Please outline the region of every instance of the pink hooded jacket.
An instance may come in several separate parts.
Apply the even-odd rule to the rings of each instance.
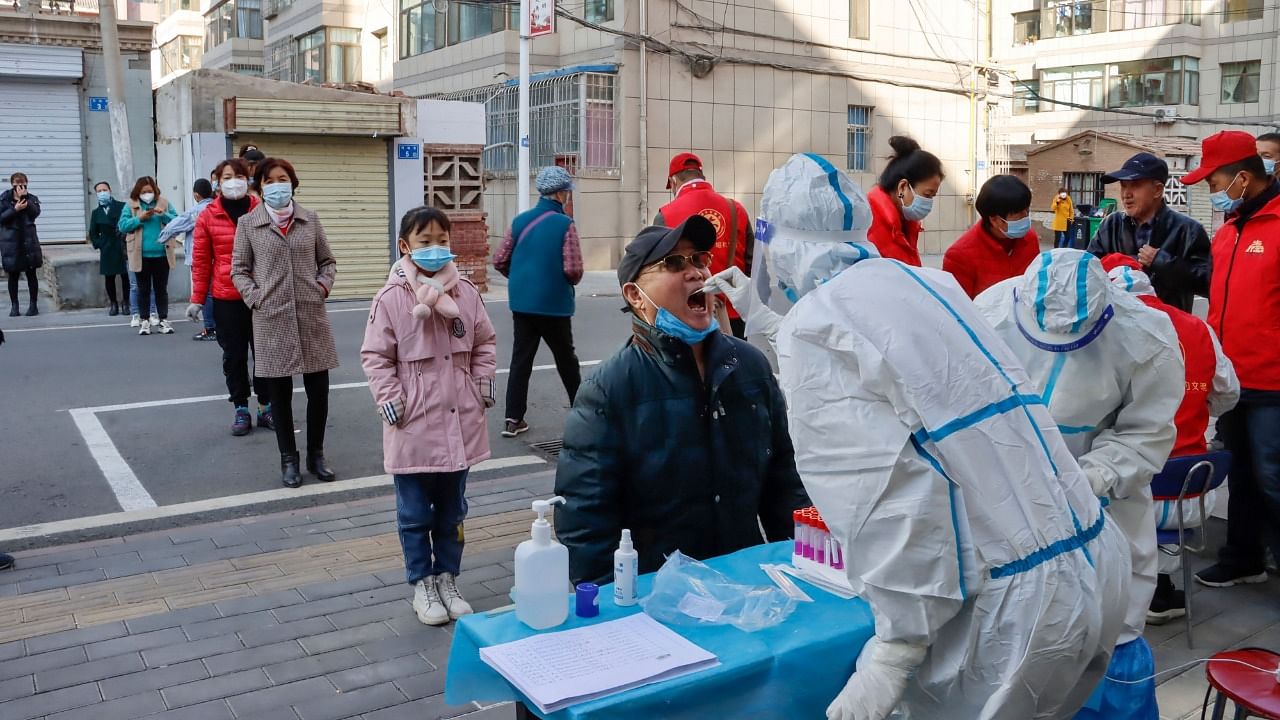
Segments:
[[[496,373],[496,334],[477,289],[469,282],[443,270],[436,275],[451,277],[447,295],[457,307],[458,318],[447,317],[438,298],[417,282],[417,269],[406,256],[392,267],[386,286],[374,297],[361,351],[362,365],[377,407],[400,400],[405,410],[395,426],[384,422],[384,468],[390,474],[451,472],[465,469],[491,456],[481,387],[491,390]],[[429,294],[436,311],[415,310]]]

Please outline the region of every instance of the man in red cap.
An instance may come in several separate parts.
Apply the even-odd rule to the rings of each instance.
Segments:
[[[1211,416],[1223,416],[1238,403],[1240,387],[1232,364],[1225,355],[1213,332],[1204,321],[1159,299],[1143,267],[1137,259],[1116,252],[1100,259],[1113,284],[1131,294],[1150,308],[1163,312],[1170,318],[1177,336],[1185,368],[1184,395],[1173,420],[1178,434],[1170,457],[1201,455],[1208,451],[1205,436]],[[1184,590],[1176,590],[1171,574],[1179,568],[1178,558],[1161,554],[1158,560],[1157,586],[1147,616],[1148,624],[1159,625],[1186,614]],[[1176,529],[1178,520],[1175,502],[1157,501],[1155,505],[1157,529]],[[1204,521],[1198,516],[1198,504],[1187,502],[1185,508],[1189,528]]]
[[[750,218],[742,204],[716,192],[704,175],[700,158],[693,153],[685,152],[674,156],[670,162],[666,189],[673,191],[674,199],[660,209],[654,221],[654,225],[675,227],[694,214],[702,216],[711,222],[716,231],[711,268],[712,274],[725,270],[730,266],[730,259],[745,273],[750,273],[754,240]],[[731,305],[728,309],[732,333],[739,338],[745,338],[745,322]]]
[[[1275,353],[1280,344],[1280,184],[1267,173],[1252,136],[1241,131],[1222,131],[1203,140],[1201,167],[1182,178],[1185,185],[1208,181],[1211,206],[1227,215],[1227,222],[1216,232],[1212,247],[1213,269],[1210,292],[1209,322],[1237,373],[1241,387],[1240,403],[1218,421],[1218,432],[1234,459],[1229,477],[1228,536],[1215,565],[1196,574],[1197,582],[1214,587],[1266,582],[1264,547],[1280,560],[1280,364]]]

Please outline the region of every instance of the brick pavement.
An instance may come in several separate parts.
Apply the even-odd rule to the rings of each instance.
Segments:
[[[413,614],[394,522],[394,499],[384,498],[19,553],[16,569],[0,574],[0,718],[11,720],[90,718],[94,720],[276,718],[295,720],[362,718],[369,720],[510,717],[511,707],[447,706],[442,697],[452,627],[424,627]],[[551,473],[473,484],[460,588],[479,612],[509,604],[514,546],[527,537],[530,500],[550,491]]]
[[[17,569],[0,574],[0,719],[13,720],[91,718],[95,720],[240,720],[245,718],[407,720],[464,717],[489,720],[514,717],[511,705],[447,707],[442,696],[452,629],[421,626],[412,611],[394,528],[393,499],[378,499],[19,553]],[[514,546],[528,535],[528,500],[550,492],[551,473],[474,484],[460,584],[466,596],[480,612],[508,604]],[[1161,670],[1238,645],[1280,646],[1280,610],[1274,600],[1279,580],[1264,585],[1228,590],[1194,590],[1198,647],[1187,650],[1181,622],[1147,630]],[[1162,680],[1159,690],[1162,719],[1196,718],[1204,691],[1203,670],[1198,667]]]

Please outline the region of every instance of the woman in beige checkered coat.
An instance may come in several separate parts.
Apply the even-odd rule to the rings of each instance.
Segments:
[[[328,407],[329,371],[339,364],[325,304],[336,275],[336,264],[323,228],[315,213],[293,203],[292,194],[299,184],[295,169],[285,159],[267,158],[255,168],[255,182],[265,201],[238,222],[232,260],[231,278],[244,301],[252,310],[255,347],[255,375],[268,382],[282,467],[282,483],[289,488],[302,485],[292,412],[293,375],[302,374],[307,398],[307,470],[321,480],[330,482],[336,478],[324,459],[323,446]]]

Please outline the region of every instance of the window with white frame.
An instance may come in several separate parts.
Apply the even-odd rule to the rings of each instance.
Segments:
[[[1099,202],[1104,196],[1104,187],[1102,181],[1103,173],[1090,173],[1068,172],[1063,174],[1063,184],[1074,201],[1076,206],[1088,205],[1096,208]]]
[[[1263,19],[1264,11],[1264,0],[1225,0],[1222,4],[1223,22],[1232,22]]]
[[[323,27],[294,39],[292,77],[295,82],[306,83],[352,83],[360,80],[360,49],[359,40],[360,30],[352,28]]]
[[[293,81],[293,36],[287,36],[268,44],[264,48],[264,74],[267,78],[284,81]]]
[[[1221,74],[1221,103],[1226,104],[1257,102],[1259,98],[1260,70],[1261,64],[1259,60],[1225,63],[1220,64]]]
[[[159,46],[162,76],[182,70],[191,69],[199,67],[203,51],[202,40],[201,36],[192,36],[180,35]]]
[[[1038,104],[1041,111],[1068,110],[1070,106],[1060,105],[1051,101],[1057,100],[1074,104],[1098,107],[1102,106],[1104,97],[1105,65],[1047,69],[1041,72],[1039,93],[1043,101]]]
[[[614,176],[620,168],[618,116],[616,102],[617,76],[609,73],[582,72],[533,81],[530,87],[530,161],[533,168],[557,164],[573,168],[576,173]],[[515,85],[485,87],[442,95],[442,99],[482,102],[486,108],[486,150],[484,154],[484,168],[491,173],[510,175],[517,169],[518,98]]]
[[[215,6],[205,13],[205,51],[209,50],[233,38],[261,39],[263,35],[261,0],[227,0]]]
[[[599,23],[611,21],[615,19],[614,6],[614,0],[584,0],[584,18],[589,21]]]
[[[847,109],[847,169],[856,172],[869,172],[871,168],[871,161],[869,152],[871,131],[872,107],[850,105]]]

